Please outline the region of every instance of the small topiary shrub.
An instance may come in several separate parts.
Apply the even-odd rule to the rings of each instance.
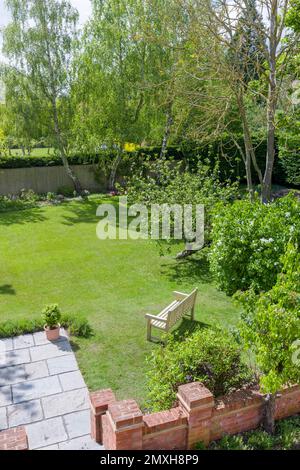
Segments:
[[[57,304],[50,304],[52,305],[48,305],[43,309],[42,316],[44,323],[48,328],[52,329],[57,327],[61,319],[61,313],[59,309]]]
[[[252,203],[247,200],[235,201],[232,205],[218,204],[215,209],[213,217],[212,236],[212,244],[210,252],[210,267],[220,289],[224,290],[228,295],[232,295],[238,290],[246,290],[252,287],[255,292],[266,291],[272,288],[282,267],[281,258],[291,237],[296,241],[300,242],[300,203],[292,193],[285,197],[267,205],[261,204],[258,200]]]
[[[148,398],[147,407],[152,411],[158,411],[171,408],[176,400],[176,393],[179,385],[200,380],[216,397],[225,394],[253,381],[252,373],[242,361],[240,347],[229,333],[216,329],[200,329],[181,340],[174,335],[169,336],[167,346],[156,349],[148,360],[149,365],[148,380]]]

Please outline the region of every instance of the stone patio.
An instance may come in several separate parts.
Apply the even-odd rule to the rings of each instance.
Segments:
[[[0,340],[0,431],[21,425],[25,425],[30,449],[65,450],[93,449],[98,450],[103,449],[90,438],[90,417],[88,391],[78,366],[68,338],[66,332],[62,330],[59,340],[51,343],[45,338],[45,333],[41,332]]]

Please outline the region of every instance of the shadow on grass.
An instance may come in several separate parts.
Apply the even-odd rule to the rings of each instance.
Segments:
[[[171,281],[175,281],[180,284],[181,283],[189,282],[190,283],[200,283],[198,282],[210,283],[214,280],[210,272],[208,258],[206,253],[202,252],[201,254],[187,258],[186,259],[172,264],[162,264],[162,274],[167,277]]]
[[[80,347],[74,340],[70,339],[69,342],[73,352],[78,352],[76,351],[80,350]]]
[[[0,212],[0,225],[7,225],[5,226],[16,224],[36,223],[45,221],[47,218],[43,213],[43,209],[36,207],[28,209],[20,210],[16,210],[4,212]]]
[[[207,328],[211,328],[211,325],[208,324],[197,320],[192,321],[187,318],[183,318],[179,326],[172,332],[175,338],[179,341],[199,330],[201,330]]]
[[[91,223],[96,224],[100,219],[96,214],[97,209],[100,204],[112,204],[118,210],[118,200],[108,198],[104,198],[100,201],[90,200],[86,200],[63,206],[70,214],[63,217],[64,220],[63,223],[65,225],[73,225],[77,223]]]
[[[0,285],[0,295],[16,295],[16,291],[15,290],[10,284],[6,284],[4,285]]]

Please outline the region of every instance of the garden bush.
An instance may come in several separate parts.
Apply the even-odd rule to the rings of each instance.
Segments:
[[[65,197],[70,198],[74,197],[76,194],[76,190],[74,193],[74,188],[70,186],[62,186],[57,189],[57,194],[61,195]]]
[[[239,200],[230,205],[224,204],[217,204],[214,210],[211,235],[212,241],[210,253],[210,267],[220,289],[224,290],[228,295],[232,295],[238,290],[245,290],[252,288],[256,292],[269,290],[273,286],[282,267],[281,258],[291,237],[296,241],[300,241],[300,203],[292,193],[287,196],[267,205],[262,205],[258,199],[252,203],[247,200]]]
[[[151,411],[158,411],[171,408],[176,400],[176,393],[179,385],[200,380],[216,397],[222,395],[239,388],[246,384],[250,384],[253,380],[252,371],[242,362],[240,347],[228,332],[217,329],[200,329],[181,339],[175,334],[169,335],[166,346],[156,349],[148,359],[149,369],[148,376],[148,400],[147,405]]]
[[[300,383],[300,370],[298,360],[300,329],[300,254],[297,247],[290,243],[281,261],[283,267],[275,285],[267,292],[256,296],[253,290],[238,294],[237,297],[245,309],[240,326],[240,332],[246,346],[254,353],[256,362],[261,372],[260,383],[262,391],[268,393],[275,393],[288,383]]]
[[[205,215],[205,242],[207,243],[210,238],[211,214],[212,209],[218,201],[222,200],[225,204],[233,201],[239,194],[238,183],[222,183],[218,176],[218,168],[211,170],[209,165],[199,165],[196,171],[193,172],[187,171],[182,167],[182,163],[168,160],[166,158],[155,161],[147,159],[141,164],[133,167],[131,176],[126,179],[125,187],[118,186],[119,190],[127,195],[129,203],[139,203],[144,204],[150,207],[151,204],[166,204],[173,205],[193,204],[193,229],[195,232],[195,210],[197,204],[204,205]],[[168,243],[178,243],[176,237],[164,241]],[[174,229],[174,217],[170,228]],[[182,232],[184,235],[184,225],[182,219]],[[159,245],[162,247],[161,240]]]

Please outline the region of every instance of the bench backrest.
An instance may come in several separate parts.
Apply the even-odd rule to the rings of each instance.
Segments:
[[[185,298],[177,303],[176,305],[169,310],[168,315],[168,325],[167,323],[168,328],[170,328],[184,315],[188,312],[191,311],[195,304],[198,289],[196,288]]]

